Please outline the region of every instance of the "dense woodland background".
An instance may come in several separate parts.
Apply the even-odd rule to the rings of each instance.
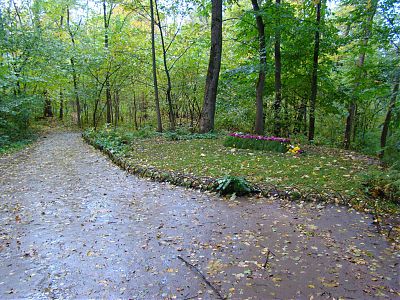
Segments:
[[[294,138],[306,142],[353,149],[372,155],[381,155],[389,163],[400,159],[400,111],[398,98],[399,78],[399,5],[396,0],[292,1],[259,1],[251,0],[225,1],[123,0],[119,1],[39,0],[10,0],[0,2],[0,147],[24,138],[41,119],[49,117],[57,118],[67,124],[82,127],[122,126],[133,129],[207,131],[211,129],[248,132]],[[212,103],[206,112],[209,90],[204,88],[210,77],[209,62],[218,63],[218,46],[222,43],[222,57],[218,85],[215,118],[204,125],[204,115],[213,111]],[[222,35],[215,34],[213,44],[210,38],[211,27],[216,31],[222,22]],[[218,6],[222,7],[223,17],[218,16]]]

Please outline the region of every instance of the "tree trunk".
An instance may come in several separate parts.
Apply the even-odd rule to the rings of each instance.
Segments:
[[[266,70],[266,54],[265,31],[265,26],[261,15],[260,14],[260,9],[257,0],[251,0],[252,4],[255,14],[258,32],[259,44],[259,48],[260,62],[258,79],[256,87],[256,109],[255,132],[260,135],[264,134],[264,128],[263,105],[263,93],[265,84]]]
[[[63,94],[61,88],[59,94],[60,98],[60,102],[59,117],[60,120],[63,120],[64,112],[64,99]]]
[[[361,49],[362,49],[358,60],[357,66],[360,70],[357,81],[355,87],[357,88],[361,79],[363,75],[362,68],[364,65],[366,53],[366,48],[368,44],[369,39],[371,35],[374,15],[375,15],[377,6],[377,0],[369,0],[368,3],[367,10],[368,16],[366,21],[362,24],[364,27],[364,38],[362,42]],[[351,133],[354,125],[354,121],[356,108],[356,103],[353,99],[349,106],[348,115],[346,120],[346,124],[344,138],[344,148],[349,150],[351,142]]]
[[[76,71],[74,59],[72,57],[70,60],[72,68],[73,83],[74,89],[75,101],[77,113],[77,124],[80,129],[82,127],[81,120],[81,111],[79,94],[78,89],[78,84]]]
[[[319,0],[316,7],[316,24],[317,28],[315,34],[314,48],[313,63],[311,83],[311,96],[310,101],[309,124],[309,129],[308,140],[313,142],[315,133],[315,108],[317,95],[318,75],[318,61],[319,57],[320,35],[321,11],[321,0]]]
[[[356,105],[354,101],[353,100],[349,107],[348,111],[348,115],[346,119],[346,123],[344,141],[344,147],[345,149],[349,149],[350,148],[351,140],[351,135],[353,123],[356,107]]]
[[[279,25],[280,27],[280,8],[281,2],[280,0],[276,0],[277,20],[276,24],[275,37],[274,51],[275,65],[275,92],[274,111],[275,115],[274,130],[274,134],[278,136],[281,134],[281,114],[280,116],[282,97],[281,71],[281,54],[280,43],[281,37],[280,30]]]
[[[157,25],[159,29],[160,33],[161,41],[162,45],[163,57],[164,68],[167,79],[167,88],[166,95],[169,111],[170,130],[173,131],[175,130],[176,124],[174,112],[171,95],[172,86],[171,81],[169,70],[167,64],[167,51],[165,45],[164,36],[161,24],[158,8],[157,0],[154,0],[155,7],[157,18]]]
[[[80,129],[82,127],[81,120],[81,111],[79,94],[78,87],[78,82],[77,75],[74,58],[72,57],[71,56],[70,60],[72,71],[73,83],[74,89],[75,101],[77,113],[77,124]],[[70,12],[68,8],[67,9],[67,24],[68,30],[73,48],[75,49],[75,42],[74,35],[71,29],[70,24]]]
[[[47,90],[46,89],[43,93],[44,99],[44,117],[53,117],[52,107],[50,98],[49,98]]]
[[[112,101],[111,94],[110,79],[109,81],[110,74],[109,69],[107,69],[106,76],[106,84],[105,82],[106,89],[106,123],[110,124],[111,122],[112,124]],[[105,31],[104,36],[104,48],[106,52],[106,55],[108,58],[109,44],[108,30],[109,26],[109,19],[107,16],[107,9],[106,2],[107,1],[103,0],[103,11],[104,27]]]
[[[114,126],[117,128],[120,117],[120,113],[119,108],[120,110],[119,103],[119,93],[117,89],[114,93]]]
[[[222,0],[214,0],[212,3],[211,37],[211,44],[209,62],[205,88],[205,92],[203,106],[200,121],[200,132],[205,133],[214,130],[214,124],[216,101],[220,68],[221,64],[222,46]]]
[[[300,101],[300,103],[297,109],[296,123],[294,131],[294,133],[298,133],[306,135],[307,133],[307,100],[303,98],[301,98]]]
[[[134,110],[133,114],[134,114],[133,116],[134,120],[135,130],[138,130],[137,112],[136,96],[136,94],[137,93],[133,92],[133,100]]]
[[[155,42],[155,28],[154,13],[153,0],[150,0],[150,4],[151,26],[151,32],[152,54],[152,61],[153,81],[155,97],[155,102],[157,118],[157,130],[158,132],[162,132],[162,124],[160,107],[159,100],[158,84],[157,79],[156,61]]]
[[[379,154],[380,158],[383,158],[384,154],[384,149],[386,146],[387,137],[388,133],[393,110],[394,110],[399,89],[399,78],[400,74],[398,70],[395,76],[395,80],[392,92],[390,101],[385,119],[383,124],[380,141],[381,150]]]

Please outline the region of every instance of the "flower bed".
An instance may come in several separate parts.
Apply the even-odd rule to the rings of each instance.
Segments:
[[[246,134],[238,133],[232,133],[224,140],[224,146],[237,148],[248,149],[260,150],[267,151],[273,151],[283,153],[287,152],[287,146],[290,142],[290,139],[286,138],[277,137],[269,136],[262,136]]]

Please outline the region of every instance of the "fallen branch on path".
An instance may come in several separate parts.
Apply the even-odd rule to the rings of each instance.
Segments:
[[[225,299],[217,289],[212,285],[198,268],[191,264],[183,258],[181,256],[177,256],[177,258],[184,262],[189,268],[199,274],[203,280],[213,291],[218,297],[220,299],[225,300]]]
[[[276,256],[273,252],[268,249],[267,255],[266,256],[266,260],[264,264],[263,263],[263,268],[265,269],[269,261],[269,257],[271,253],[273,255],[271,256]]]

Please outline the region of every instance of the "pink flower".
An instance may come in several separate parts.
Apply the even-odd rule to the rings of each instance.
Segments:
[[[288,138],[284,138],[272,136],[268,137],[269,136],[259,136],[247,134],[237,133],[230,133],[229,136],[236,137],[236,138],[253,139],[259,140],[274,141],[282,143],[290,143],[290,139]]]

